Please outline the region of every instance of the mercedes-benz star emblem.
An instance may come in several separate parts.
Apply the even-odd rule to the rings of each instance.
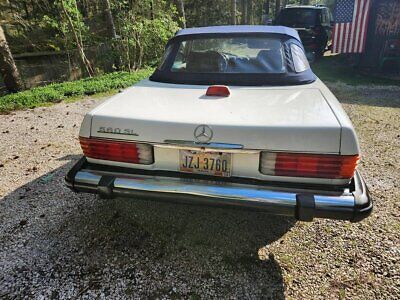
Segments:
[[[211,140],[213,136],[213,132],[211,128],[207,125],[200,125],[195,129],[194,134],[194,136],[196,140],[196,142],[201,143],[207,143]]]

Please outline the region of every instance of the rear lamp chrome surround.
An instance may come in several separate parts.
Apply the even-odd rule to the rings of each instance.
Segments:
[[[360,158],[359,155],[343,155],[321,154],[298,153],[282,152],[274,152],[264,151],[260,153],[260,165],[259,170],[262,174],[271,176],[294,177],[319,178],[330,179],[349,179],[353,177]]]
[[[154,150],[152,145],[144,143],[139,143],[131,141],[114,140],[110,139],[94,138],[88,138],[80,137],[79,139],[82,150],[85,156],[90,158],[104,160],[127,163],[150,165],[154,163]]]

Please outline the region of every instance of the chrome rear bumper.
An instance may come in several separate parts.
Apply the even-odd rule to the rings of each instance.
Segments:
[[[332,190],[323,189],[319,190],[286,186],[280,186],[219,181],[200,180],[191,178],[151,174],[140,174],[132,170],[89,164],[84,156],[69,172],[66,177],[67,186],[77,192],[83,192],[94,193],[106,198],[123,197],[137,197],[161,201],[165,200],[174,202],[193,203],[212,205],[220,205],[263,210],[273,214],[291,216],[303,221],[311,221],[315,218],[324,218],[346,220],[355,222],[366,218],[372,212],[372,203],[366,186],[361,176],[357,173],[348,187]]]

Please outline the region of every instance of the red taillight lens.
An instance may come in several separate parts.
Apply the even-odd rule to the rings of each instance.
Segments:
[[[215,85],[216,86],[211,86],[207,89],[206,96],[213,96],[226,97],[230,96],[230,91],[228,87],[227,86],[223,86]]]
[[[352,155],[348,156],[342,155],[328,155],[312,154],[288,153],[262,152],[260,168],[261,173],[268,175],[278,176],[301,177],[319,178],[342,179],[349,179],[353,177],[359,160],[359,155]]]
[[[113,161],[130,163],[141,164],[151,164],[154,162],[153,153],[153,148],[151,145],[145,144],[121,141],[116,141],[103,139],[87,138],[80,137],[80,142],[84,155],[90,158]]]

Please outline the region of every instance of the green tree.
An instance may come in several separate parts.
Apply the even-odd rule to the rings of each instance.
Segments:
[[[85,52],[84,41],[83,37],[88,31],[87,27],[83,20],[82,16],[77,4],[76,0],[57,0],[57,4],[61,11],[61,20],[64,21],[61,27],[62,32],[66,38],[67,43],[73,40],[78,50],[79,56],[87,72],[90,77],[94,75],[94,70],[91,63],[87,57]]]
[[[175,5],[166,1],[158,1],[153,3],[147,0],[133,3],[129,1],[120,1],[114,3],[115,7],[118,12],[116,16],[117,31],[121,37],[121,41],[118,45],[122,63],[126,69],[131,70],[140,68],[144,65],[156,65],[161,57],[166,43],[174,34],[179,29],[177,21],[179,18]]]

